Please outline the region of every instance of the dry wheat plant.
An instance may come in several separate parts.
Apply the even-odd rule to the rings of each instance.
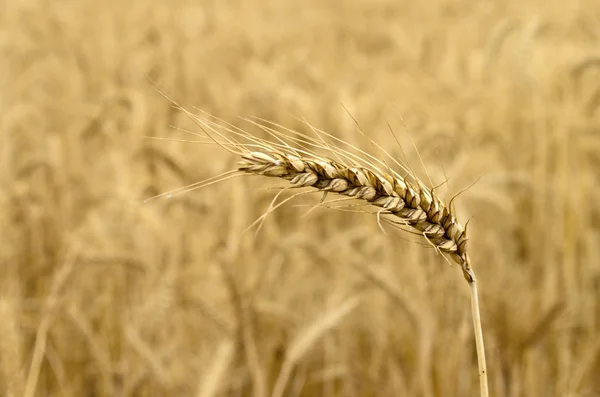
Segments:
[[[433,186],[429,187],[415,176],[409,166],[391,156],[374,141],[368,142],[388,157],[392,165],[399,168],[402,175],[383,159],[379,159],[324,131],[320,131],[311,126],[317,136],[313,137],[288,129],[271,121],[246,119],[268,134],[272,141],[260,138],[221,120],[214,121],[194,115],[171,100],[175,107],[190,117],[205,134],[198,137],[206,139],[193,142],[215,144],[238,156],[240,160],[236,170],[175,190],[160,194],[154,197],[170,197],[247,174],[278,178],[289,181],[294,189],[310,188],[310,190],[297,193],[275,205],[280,194],[288,189],[283,189],[275,197],[268,210],[251,225],[261,224],[269,213],[297,196],[310,192],[321,192],[323,196],[319,205],[329,206],[331,202],[324,201],[328,192],[344,196],[353,201],[363,201],[379,209],[375,214],[383,231],[382,222],[421,236],[426,240],[427,244],[459,265],[471,291],[471,304],[480,381],[480,392],[482,397],[489,397],[485,353],[476,278],[467,252],[468,242],[467,229],[459,223],[452,208],[452,201],[446,205],[436,194]],[[284,383],[276,382],[273,395],[279,397],[283,395]],[[329,156],[319,155],[313,149],[323,149]],[[339,146],[349,146],[359,153],[354,153]]]

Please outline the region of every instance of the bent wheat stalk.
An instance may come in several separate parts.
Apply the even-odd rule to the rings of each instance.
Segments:
[[[466,231],[456,220],[451,210],[432,191],[420,186],[415,186],[402,177],[385,174],[379,174],[366,168],[358,167],[348,167],[335,161],[322,159],[308,159],[280,152],[263,150],[243,154],[238,169],[247,173],[289,180],[296,187],[312,187],[325,192],[331,192],[366,201],[375,206],[382,208],[383,212],[398,218],[405,224],[423,235],[426,240],[438,250],[448,255],[461,267],[464,277],[470,286],[473,321],[479,367],[481,397],[488,397],[488,387],[484,346],[475,274],[471,267],[467,249],[468,238]]]
[[[471,305],[478,362],[481,397],[489,397],[485,354],[478,299],[476,278],[467,252],[468,244],[467,230],[456,219],[451,203],[447,205],[436,196],[434,189],[429,188],[399,161],[394,159],[381,148],[376,146],[411,176],[410,180],[393,170],[383,161],[329,134],[308,125],[321,139],[316,139],[266,120],[246,120],[258,127],[275,139],[266,140],[219,119],[220,123],[193,114],[173,102],[199,126],[206,136],[190,132],[220,146],[241,157],[237,171],[242,175],[256,175],[282,179],[290,182],[294,188],[311,188],[324,193],[334,193],[352,199],[360,200],[378,208],[377,216],[385,215],[387,222],[423,236],[427,243],[439,252],[449,257],[460,266],[464,277],[470,287]],[[337,145],[331,145],[324,140],[323,135],[340,144],[349,146],[360,153],[358,155]],[[334,155],[338,160],[323,157],[313,152],[311,148],[323,149]],[[183,191],[218,182],[214,177]],[[221,181],[233,177],[231,171],[222,175]],[[233,137],[244,139],[243,144]]]

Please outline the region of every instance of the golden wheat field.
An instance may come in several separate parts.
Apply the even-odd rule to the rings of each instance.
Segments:
[[[309,134],[319,129],[377,156],[369,137],[396,158],[402,159],[447,202],[460,192],[453,204],[463,225],[468,221],[470,262],[477,273],[491,397],[595,397],[600,391],[600,2],[591,1],[341,0],[128,0],[0,0],[0,397],[26,396],[371,397],[377,396],[456,397],[480,395],[468,288],[459,269],[416,236],[389,228],[358,208],[320,204],[321,193],[299,197],[269,213],[260,229],[247,227],[266,213],[285,182],[253,176],[230,179],[167,198],[146,199],[235,169],[239,158],[201,138],[202,130],[164,95],[194,114],[208,114],[263,137],[251,120],[262,119]]]

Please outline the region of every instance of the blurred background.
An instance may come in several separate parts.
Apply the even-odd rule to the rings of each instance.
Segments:
[[[368,148],[355,123],[399,159],[402,153],[388,126],[398,135],[410,164],[421,177],[428,174],[444,200],[465,189],[455,203],[462,224],[469,220],[470,254],[478,277],[492,396],[600,397],[600,4],[596,1],[334,0],[155,0],[107,1],[70,0],[2,0],[0,10],[0,396],[20,396],[328,396],[477,396],[478,378],[467,286],[459,269],[401,232],[381,233],[374,216],[322,209],[303,216],[319,195],[294,202],[270,215],[257,237],[242,231],[268,208],[279,182],[255,177],[227,181],[166,200],[144,201],[148,197],[234,169],[237,158],[216,147],[176,140],[198,140],[181,129],[201,132],[158,91],[157,87],[189,110],[195,107],[237,126],[248,126],[239,117],[258,116],[294,129],[307,130],[301,119],[355,145]]]

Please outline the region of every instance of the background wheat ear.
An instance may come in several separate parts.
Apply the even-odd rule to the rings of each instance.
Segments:
[[[264,139],[238,128],[196,116],[182,109],[193,119],[211,141],[241,157],[237,169],[240,173],[282,179],[290,182],[294,189],[306,188],[326,194],[331,193],[367,203],[377,209],[376,216],[388,224],[420,235],[438,252],[449,257],[460,266],[464,277],[470,287],[471,305],[478,362],[481,397],[489,397],[485,353],[476,279],[467,250],[468,246],[467,230],[457,220],[452,206],[445,203],[404,164],[394,159],[395,163],[410,175],[404,178],[383,160],[375,157],[323,131],[319,131],[320,140],[280,126],[267,120],[251,121],[254,125],[260,127],[272,140]],[[317,153],[313,149],[323,150],[336,160]],[[333,142],[328,144],[323,135]],[[354,149],[355,153],[343,147]],[[272,204],[267,212],[274,209]]]

